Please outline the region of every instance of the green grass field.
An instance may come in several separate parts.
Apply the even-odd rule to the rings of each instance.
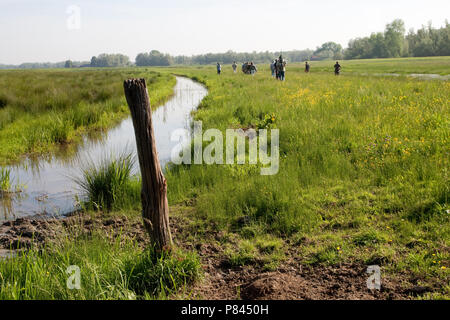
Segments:
[[[273,82],[266,69],[254,78],[230,73],[217,77],[211,69],[183,71],[203,82],[210,88],[210,93],[195,116],[197,120],[202,120],[204,128],[218,128],[255,127],[268,115],[275,115],[276,127],[280,129],[281,164],[279,174],[272,177],[263,177],[251,166],[201,166],[177,167],[169,173],[169,196],[173,203],[195,197],[196,217],[217,223],[217,229],[239,234],[242,246],[232,249],[232,261],[256,263],[261,257],[256,245],[259,237],[275,236],[280,241],[299,239],[301,257],[305,263],[333,264],[352,261],[368,264],[374,261],[385,261],[383,267],[393,273],[409,272],[425,279],[437,278],[448,284],[450,226],[448,198],[449,192],[449,82],[437,81],[421,81],[407,78],[371,77],[352,75],[337,77],[330,73],[305,74],[300,70],[288,71],[286,83]],[[248,258],[249,234],[254,235],[250,240],[252,259]],[[266,268],[277,268],[269,261]],[[382,66],[383,73],[391,67]],[[246,259],[235,259],[241,254]],[[421,59],[413,62],[420,65]],[[243,226],[239,221],[248,221]]]
[[[450,82],[433,80],[427,81],[403,77],[362,76],[356,73],[449,73],[450,57],[342,62],[343,75],[336,77],[332,72],[332,62],[312,63],[312,73],[304,74],[301,64],[288,67],[285,83],[273,80],[266,66],[261,67],[255,77],[232,73],[230,66],[218,77],[213,66],[199,67],[152,68],[161,75],[159,85],[150,88],[150,95],[165,97],[173,84],[171,74],[185,75],[205,84],[210,92],[193,117],[203,122],[203,129],[258,128],[268,115],[274,118],[274,127],[280,130],[280,170],[276,176],[260,176],[258,165],[188,165],[171,167],[167,172],[169,201],[176,219],[185,218],[187,230],[196,230],[177,239],[178,246],[192,248],[204,243],[223,247],[220,258],[228,262],[230,268],[250,267],[257,273],[276,270],[286,261],[293,258],[310,267],[337,265],[349,263],[364,265],[378,264],[389,278],[432,287],[430,292],[418,296],[427,299],[450,298],[450,280],[449,149]],[[122,298],[167,298],[166,292],[176,295],[199,277],[199,256],[183,249],[181,259],[142,257],[143,249],[119,238],[95,233],[95,237],[79,237],[50,247],[41,255],[36,252],[0,262],[0,297],[9,299]],[[3,161],[16,160],[18,154],[29,151],[19,149],[11,154],[3,144],[13,126],[26,125],[26,117],[34,112],[21,103],[9,104],[0,111],[9,115],[22,108],[16,121],[5,121],[0,130],[0,157]],[[138,255],[137,264],[167,263],[172,265],[169,276],[159,273],[155,267],[147,277],[160,280],[160,285],[136,284],[136,274],[129,270],[129,260]],[[76,264],[94,271],[83,275],[86,286],[75,297],[60,283],[64,277],[63,265]],[[86,102],[80,93],[77,100],[65,89],[72,76],[82,80],[82,72],[47,72],[59,78],[62,97],[79,101],[68,105],[62,103],[63,114],[71,114],[73,107]],[[145,73],[141,68],[115,73],[106,90],[117,99],[119,114],[125,113],[120,85],[123,77]],[[92,215],[123,216],[139,221],[139,188],[127,195],[137,206],[114,206],[112,211]],[[2,72],[0,81],[15,79],[16,89],[7,92],[9,102],[28,98],[21,95],[28,90],[17,80],[26,75]],[[34,109],[44,113],[40,121],[48,121],[47,108],[41,105],[49,91],[46,86],[38,95]],[[57,275],[53,281],[46,281],[42,276],[46,271]],[[87,71],[96,80],[103,71]],[[44,77],[46,72],[35,72],[35,78]],[[221,236],[219,242],[212,234]]]
[[[386,73],[391,73],[404,75],[411,74],[429,74],[450,75],[450,59],[447,57],[427,57],[423,58],[409,58],[375,59],[355,60],[339,61],[343,68],[342,72],[347,73],[377,73],[381,74]],[[312,71],[328,72],[333,70],[334,61],[313,61],[311,64]]]

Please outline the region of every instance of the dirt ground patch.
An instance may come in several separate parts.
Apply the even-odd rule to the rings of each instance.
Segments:
[[[396,299],[407,299],[408,297],[403,291],[389,283],[384,283],[381,291],[367,289],[366,282],[367,276],[361,266],[351,265],[335,268],[319,267],[303,270],[300,274],[292,273],[282,273],[276,272],[258,275],[241,289],[241,296],[245,299],[256,300],[260,299],[279,300],[361,300],[366,300],[381,299],[385,300]]]
[[[42,246],[45,242],[54,240],[65,232],[76,232],[79,234],[88,234],[95,230],[98,231],[104,231],[107,236],[111,238],[116,238],[119,234],[124,238],[130,238],[136,240],[144,245],[148,242],[144,229],[141,223],[132,219],[128,219],[126,216],[118,217],[104,217],[100,215],[94,216],[82,214],[77,214],[66,218],[41,220],[22,218],[0,224],[0,248],[7,249],[27,249],[33,246]]]
[[[255,300],[400,300],[411,299],[415,287],[406,278],[393,280],[382,276],[382,285],[381,290],[368,290],[367,285],[367,280],[369,276],[366,272],[368,266],[353,264],[334,266],[312,266],[297,264],[294,258],[283,264],[274,272],[264,272],[253,266],[247,266],[236,268],[228,268],[216,253],[220,250],[206,246],[200,253],[205,269],[205,278],[193,288],[193,295],[206,299],[217,300],[230,300],[234,299]]]
[[[439,288],[418,287],[404,275],[392,278],[382,275],[382,287],[380,291],[367,289],[367,266],[356,264],[344,264],[336,266],[308,265],[302,264],[299,257],[292,256],[280,265],[275,272],[265,272],[257,266],[230,267],[227,262],[220,245],[206,242],[194,244],[185,244],[186,233],[190,230],[187,219],[175,216],[171,218],[171,226],[175,244],[185,249],[197,251],[203,264],[204,277],[191,288],[189,296],[200,299],[221,300],[241,299],[250,300],[374,300],[408,299],[432,291]],[[88,234],[94,230],[102,230],[111,240],[119,236],[135,240],[144,247],[150,242],[139,218],[117,217],[105,217],[98,215],[77,214],[63,219],[40,220],[22,219],[0,223],[0,258],[5,258],[15,255],[10,249],[18,249],[25,250],[34,245],[41,246],[47,241],[52,241],[65,232],[73,230]],[[212,238],[219,236],[211,234]]]

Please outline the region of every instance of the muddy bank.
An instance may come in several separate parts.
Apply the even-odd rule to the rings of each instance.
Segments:
[[[313,266],[302,264],[301,258],[292,255],[273,272],[266,272],[257,266],[230,267],[228,263],[222,247],[215,242],[203,241],[196,243],[186,243],[186,233],[190,231],[189,220],[186,216],[171,216],[171,225],[175,244],[186,250],[195,250],[199,254],[204,270],[204,277],[191,288],[190,297],[201,299],[222,300],[240,299],[251,300],[367,300],[399,300],[410,299],[431,292],[440,290],[442,286],[428,287],[418,286],[418,281],[401,274],[395,277],[382,276],[382,287],[380,291],[367,289],[367,265],[351,263],[334,266]],[[91,215],[81,213],[62,219],[36,220],[20,218],[14,221],[8,221],[0,224],[0,258],[12,258],[17,251],[12,249],[27,250],[33,246],[42,247],[48,242],[57,241],[58,237],[68,233],[89,234],[94,231],[102,231],[112,242],[119,236],[125,239],[133,239],[143,248],[150,243],[139,217],[116,216],[110,217],[101,214]],[[207,237],[220,238],[221,234],[210,233]]]
[[[433,287],[424,287],[417,285],[419,279],[413,279],[403,275],[393,277],[382,274],[381,290],[368,290],[367,285],[368,274],[366,265],[355,263],[342,264],[334,266],[310,265],[303,265],[298,257],[291,257],[274,272],[266,272],[259,268],[252,266],[248,266],[233,268],[229,267],[223,257],[221,248],[204,244],[200,247],[199,253],[204,264],[205,274],[203,281],[197,283],[193,289],[193,293],[200,298],[212,300],[233,300],[237,299],[252,300],[409,300],[427,293],[440,290],[441,286],[437,285]]]
[[[41,247],[48,242],[55,241],[59,237],[76,230],[79,233],[88,234],[95,230],[98,231],[105,231],[111,238],[115,238],[120,234],[127,238],[135,239],[144,246],[148,241],[145,232],[141,223],[131,221],[126,217],[102,217],[100,214],[95,216],[81,213],[77,213],[69,217],[58,219],[41,219],[19,218],[13,221],[7,221],[0,224],[0,249],[7,250],[26,250],[35,247]]]

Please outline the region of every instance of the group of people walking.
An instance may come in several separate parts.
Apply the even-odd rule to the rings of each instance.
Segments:
[[[257,72],[257,68],[255,64],[252,62],[245,62],[242,66],[242,70],[245,74],[249,74],[253,75]],[[218,61],[216,66],[217,70],[217,74],[220,75],[222,70],[222,67],[220,63]],[[232,65],[233,72],[236,73],[237,73],[237,64],[235,60]]]
[[[245,62],[242,66],[242,71],[246,74],[256,75],[257,69],[256,65],[252,62]]]
[[[281,54],[278,59],[276,59],[271,63],[270,68],[272,73],[272,77],[276,78],[278,80],[283,81],[285,80],[286,66],[287,62],[283,58]]]
[[[287,61],[280,55],[278,59],[273,60],[270,66],[272,77],[278,80],[283,81],[285,80],[286,70]],[[245,74],[249,74],[254,75],[257,71],[256,65],[252,62],[245,62],[242,66],[242,70]],[[338,61],[334,64],[335,76],[340,75],[341,68],[342,68]],[[305,62],[305,73],[310,73],[310,66],[309,62]],[[220,75],[222,70],[221,64],[217,61],[217,74]],[[233,72],[237,74],[237,64],[235,60],[232,65]]]

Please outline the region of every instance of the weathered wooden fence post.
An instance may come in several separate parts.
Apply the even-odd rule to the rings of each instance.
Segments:
[[[152,121],[152,117],[149,98],[147,89],[145,79],[129,79],[124,82],[124,89],[126,98],[131,114],[135,132],[139,162],[141,170],[142,180],[142,189],[141,193],[142,207],[142,213],[145,227],[154,242],[159,250],[170,250],[172,245],[172,241],[169,224],[169,210],[167,196],[167,187],[166,180],[162,172],[157,153]]]

